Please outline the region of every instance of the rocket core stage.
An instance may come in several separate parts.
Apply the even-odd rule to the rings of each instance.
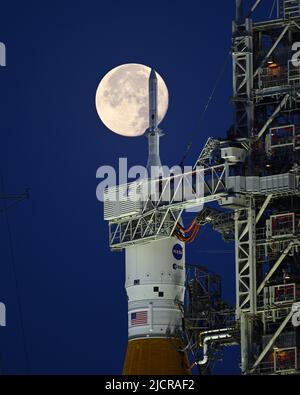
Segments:
[[[185,375],[190,374],[189,366],[186,354],[179,349],[183,347],[180,340],[183,315],[181,307],[184,303],[185,283],[185,248],[183,243],[174,237],[158,240],[145,244],[133,245],[126,248],[126,289],[128,297],[128,310],[129,342],[123,371],[124,375]],[[149,145],[148,172],[155,167],[158,172],[161,165],[159,150],[159,141],[161,133],[157,126],[157,79],[155,71],[152,69],[149,80],[149,126],[148,133]]]

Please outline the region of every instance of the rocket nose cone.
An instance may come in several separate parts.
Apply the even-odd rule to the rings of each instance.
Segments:
[[[152,67],[149,79],[152,80],[157,80],[156,72]]]

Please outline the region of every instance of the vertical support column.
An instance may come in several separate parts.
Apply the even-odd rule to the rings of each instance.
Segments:
[[[250,197],[249,207],[243,210],[236,211],[235,216],[235,232],[236,254],[236,317],[240,323],[241,345],[241,354],[242,372],[246,374],[251,366],[253,343],[253,318],[257,311],[257,289],[256,266],[256,212],[254,199]]]
[[[254,117],[254,105],[252,96],[253,86],[253,28],[251,19],[246,19],[243,25],[233,21],[233,51],[232,55],[233,59],[233,100],[235,107],[236,120],[235,125],[235,134],[236,138],[248,138],[251,146],[251,141],[254,131],[253,127]],[[248,156],[248,165],[247,174],[252,175],[251,153]]]
[[[236,132],[242,137],[251,137],[253,132],[253,127],[254,109],[252,97],[253,81],[253,54],[252,19],[246,19],[244,24],[238,25],[235,21],[233,25],[233,98],[236,109]]]
[[[256,216],[255,203],[254,198],[251,198],[251,206],[248,210],[248,215],[249,237],[249,265],[250,287],[250,314],[255,315],[257,311],[257,278],[256,273],[257,275],[256,264]]]
[[[256,262],[256,212],[253,198],[250,198],[248,207],[244,209],[236,211],[235,216],[236,269],[236,318],[240,322],[241,340],[241,354],[242,372],[246,374],[249,368],[252,354],[253,327],[251,318],[256,312],[257,307]],[[254,134],[254,104],[252,95],[254,83],[253,70],[253,27],[251,19],[243,19],[242,14],[243,1],[236,0],[236,19],[233,26],[233,100],[235,107],[236,120],[235,125],[235,137],[248,139],[249,143],[249,149],[246,172],[247,175],[253,175],[251,152],[251,147]]]
[[[249,350],[248,343],[249,345],[248,338],[248,321],[246,315],[246,313],[241,312],[240,319],[240,325],[241,345],[241,368],[242,374],[244,374],[248,371],[249,363]]]

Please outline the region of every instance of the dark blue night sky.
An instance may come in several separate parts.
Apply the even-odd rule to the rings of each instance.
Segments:
[[[145,164],[147,157],[147,141],[145,137],[130,139],[110,133],[100,122],[94,106],[95,91],[100,80],[111,68],[124,63],[141,63],[155,68],[165,78],[170,94],[170,109],[162,126],[166,134],[162,142],[162,159],[165,164],[174,165],[180,162],[191,135],[196,132],[194,144],[186,163],[192,165],[209,136],[224,136],[233,119],[233,110],[230,102],[232,77],[230,60],[204,120],[200,125],[201,114],[228,53],[231,42],[231,21],[234,14],[234,0],[219,0],[212,2],[193,0],[181,1],[173,0],[45,1],[0,1],[0,40],[7,46],[7,68],[0,68],[0,161],[6,192],[19,193],[30,187],[30,199],[21,203],[8,211],[13,247],[11,252],[5,214],[0,216],[0,300],[7,306],[7,328],[0,328],[0,371],[7,374],[120,374],[127,343],[127,302],[124,286],[123,254],[111,253],[108,247],[108,229],[103,220],[103,206],[96,199],[96,169],[103,164],[117,166],[119,157],[128,157],[130,165]],[[224,295],[230,304],[234,305],[234,245],[222,243],[220,235],[205,227],[197,240],[188,250],[187,261],[192,264],[201,264],[222,275]],[[217,364],[216,372],[222,374],[238,373],[238,350],[227,350],[224,364]]]

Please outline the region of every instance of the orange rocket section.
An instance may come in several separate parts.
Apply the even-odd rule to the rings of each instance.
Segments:
[[[129,341],[123,371],[123,375],[190,375],[191,373],[186,353],[178,351],[182,346],[181,342],[177,339],[161,338],[140,339]]]

